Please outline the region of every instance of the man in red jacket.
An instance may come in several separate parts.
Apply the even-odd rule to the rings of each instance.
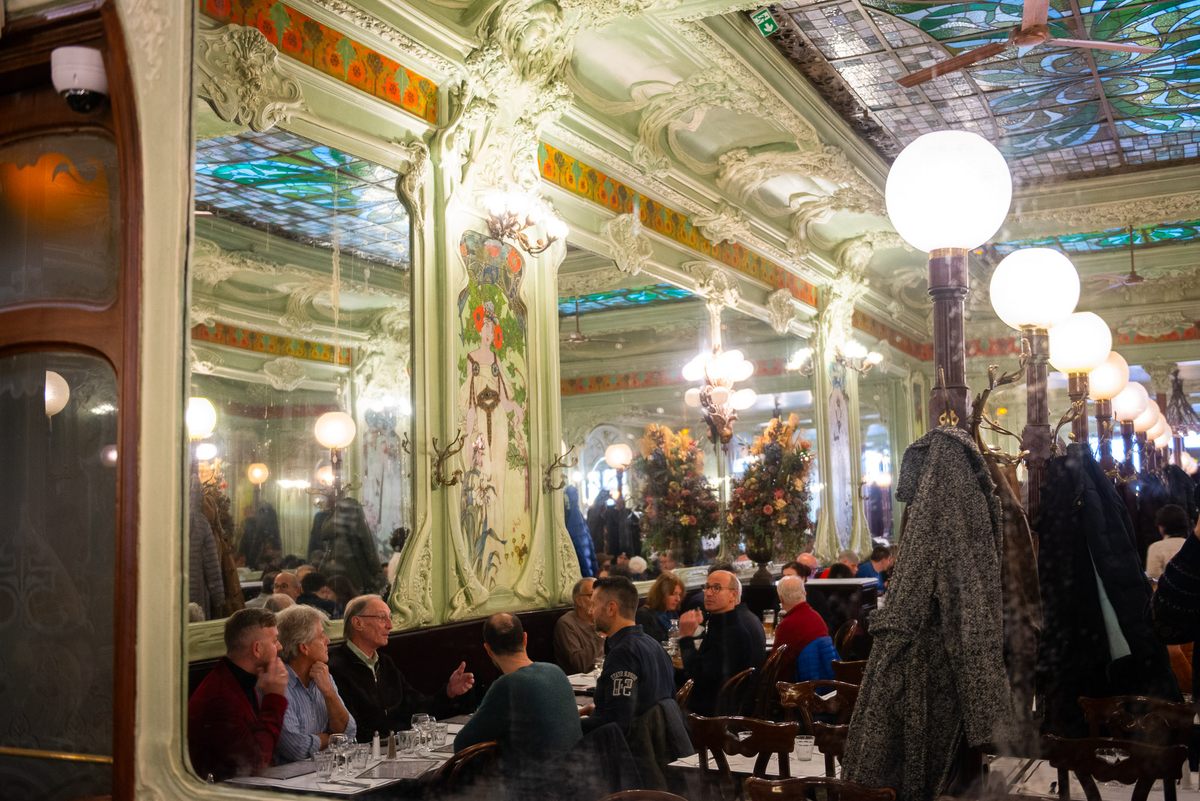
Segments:
[[[279,656],[280,647],[274,614],[264,609],[248,608],[238,611],[225,622],[224,637],[227,653],[198,686],[188,702],[188,746],[193,768],[200,777],[218,780],[249,774],[270,764],[287,706],[285,694],[289,674]]]
[[[795,671],[795,660],[804,649],[816,639],[829,636],[828,626],[807,601],[804,580],[796,576],[784,576],[776,584],[782,612],[782,618],[776,627],[773,648],[778,648],[782,645],[788,646],[788,652],[777,674],[781,680],[792,681]]]

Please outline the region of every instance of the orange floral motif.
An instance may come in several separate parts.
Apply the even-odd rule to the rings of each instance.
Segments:
[[[302,40],[299,34],[293,29],[289,29],[284,33],[282,46],[284,50],[290,52],[298,52],[302,50]]]
[[[483,306],[479,305],[475,309],[473,313],[474,323],[477,332],[481,332],[486,318],[485,312]]]
[[[514,249],[510,249],[507,258],[507,263],[510,270],[513,274],[520,272],[522,265],[521,259],[519,253]]]
[[[499,326],[495,326],[493,330],[494,331],[493,342],[494,347],[498,352],[503,346],[503,337],[502,330]]]

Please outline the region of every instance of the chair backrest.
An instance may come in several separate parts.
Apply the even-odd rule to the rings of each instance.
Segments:
[[[757,672],[755,668],[747,668],[726,680],[718,692],[715,708],[717,715],[736,715],[746,711],[750,704],[753,687],[753,676]]]
[[[833,778],[810,777],[769,780],[751,776],[744,781],[746,801],[808,801],[817,788],[824,788],[826,801],[895,801],[895,791],[890,788],[872,788],[849,781]]]
[[[1074,739],[1061,738],[1053,735],[1044,735],[1042,739],[1043,755],[1053,767],[1074,772],[1083,780],[1085,776],[1098,781],[1116,781],[1125,784],[1136,784],[1134,797],[1144,799],[1155,781],[1161,780],[1173,790],[1175,782],[1181,778],[1183,762],[1187,759],[1187,745],[1156,746],[1136,741],[1102,737]]]
[[[1089,726],[1089,737],[1112,737],[1131,740],[1156,745],[1186,745],[1192,732],[1194,711],[1190,705],[1142,696],[1116,696],[1105,698],[1080,697],[1079,702]]]
[[[836,631],[833,636],[834,645],[839,653],[848,653],[853,640],[859,636],[861,629],[858,619],[851,619],[842,624]]]
[[[705,717],[692,713],[687,716],[689,732],[693,745],[697,750],[701,772],[709,778],[715,778],[716,783],[724,795],[724,791],[727,787],[731,794],[736,794],[737,785],[732,775],[725,752],[726,731],[728,719],[724,717]],[[710,767],[710,757],[715,767]]]
[[[472,781],[495,765],[498,753],[498,745],[496,741],[487,741],[470,746],[453,754],[433,775],[428,783],[442,791],[452,789]]]
[[[714,717],[709,718],[690,714],[689,725],[693,744],[699,753],[702,770],[708,770],[707,759],[711,754],[722,780],[734,785],[726,754],[735,754],[754,758],[753,775],[764,776],[772,755],[777,756],[780,776],[790,776],[790,755],[794,747],[798,724],[794,722],[779,723],[740,716]]]
[[[775,688],[776,681],[783,664],[790,661],[788,657],[789,646],[781,644],[774,650],[761,669],[755,693],[755,701],[752,715],[757,718],[767,720],[775,720],[782,716],[778,701],[778,694]]]
[[[795,709],[806,732],[812,734],[814,721],[819,716],[825,717],[830,724],[848,724],[858,697],[859,686],[834,680],[819,680],[793,683],[785,682],[776,682],[781,704],[785,711]],[[818,695],[818,690],[827,696]],[[832,695],[828,695],[832,691],[837,691]]]
[[[643,789],[635,789],[618,792],[608,795],[598,801],[688,801],[684,798],[666,791]]]
[[[677,703],[681,711],[686,715],[688,701],[695,684],[694,679],[688,679],[677,691],[675,697]]]
[[[862,660],[846,661],[836,660],[832,662],[833,674],[835,679],[849,684],[861,685],[867,662],[867,660]]]

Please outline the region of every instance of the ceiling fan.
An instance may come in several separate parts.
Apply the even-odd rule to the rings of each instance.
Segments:
[[[1025,0],[1020,26],[1011,30],[1005,42],[993,42],[958,54],[924,69],[909,74],[896,81],[902,86],[909,88],[930,80],[935,77],[956,71],[1001,53],[1012,44],[1023,49],[1045,44],[1136,53],[1152,53],[1157,51],[1157,47],[1118,42],[1052,37],[1047,26],[1049,0]]]
[[[590,337],[582,333],[580,326],[579,299],[574,298],[574,330],[568,333],[566,337],[561,340],[561,344],[568,347],[575,347],[587,344],[612,344],[616,350],[622,349],[625,340],[617,338],[604,338]]]
[[[1129,243],[1130,269],[1129,273],[1110,283],[1103,291],[1108,291],[1120,288],[1134,286],[1144,282],[1146,279],[1137,273],[1135,262],[1135,252],[1134,248],[1135,240],[1134,229],[1130,225],[1127,229],[1129,233]]]

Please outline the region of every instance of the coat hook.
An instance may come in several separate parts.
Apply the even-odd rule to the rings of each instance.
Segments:
[[[555,456],[550,464],[545,470],[543,478],[543,488],[546,493],[563,489],[567,483],[565,475],[557,484],[553,482],[552,477],[554,471],[560,469],[566,470],[577,466],[577,462],[568,462],[567,460],[576,447],[573,444],[565,453]]]
[[[459,483],[462,473],[462,469],[455,469],[447,479],[444,469],[446,460],[462,451],[465,444],[465,435],[458,429],[454,440],[444,448],[440,448],[438,438],[432,438],[432,446],[435,453],[432,475],[432,486],[434,490],[443,487],[453,486]]]

